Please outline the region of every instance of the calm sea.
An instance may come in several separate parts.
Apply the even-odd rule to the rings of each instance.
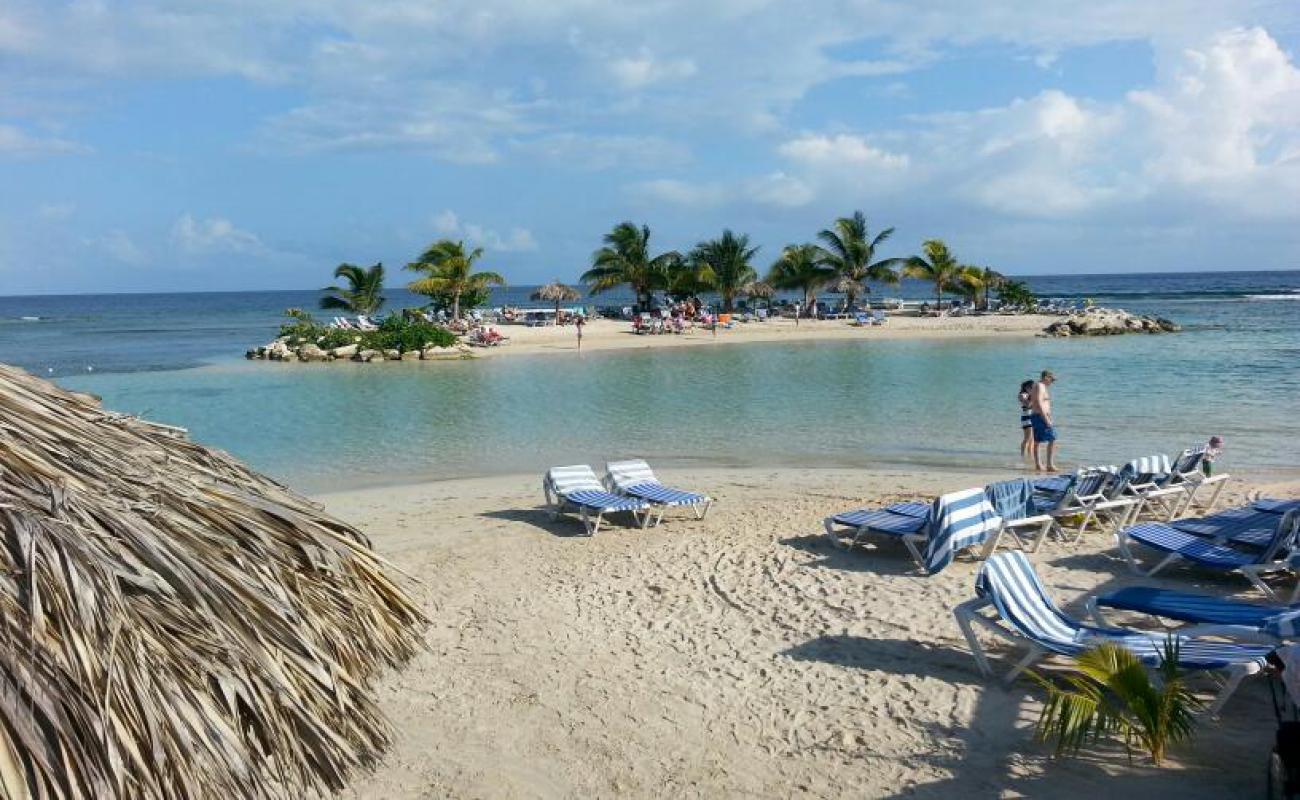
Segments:
[[[1057,372],[1056,399],[1066,462],[1110,461],[1181,448],[1217,433],[1228,438],[1227,466],[1261,475],[1300,475],[1300,271],[1028,278],[1040,296],[1079,299],[1170,317],[1187,327],[1182,335],[1075,340],[862,341],[683,349],[499,359],[422,366],[285,365],[243,361],[243,350],[271,339],[285,307],[313,307],[317,292],[0,297],[0,360],[104,397],[106,406],[189,428],[192,434],[306,490],[541,469],[552,464],[638,455],[673,464],[860,466],[891,464],[1013,466],[1018,439],[1017,383],[1046,366]],[[908,283],[879,293],[910,298],[928,297],[928,286]],[[531,286],[500,291],[493,303],[525,304]],[[417,305],[404,291],[389,291],[390,306]],[[628,299],[611,294],[595,302],[617,306]]]

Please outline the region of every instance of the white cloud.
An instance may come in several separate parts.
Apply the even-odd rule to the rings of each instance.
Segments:
[[[770,206],[789,208],[804,206],[813,201],[816,195],[815,190],[805,181],[782,172],[778,171],[750,181],[745,188],[745,196],[755,203]]]
[[[182,251],[191,254],[231,253],[250,254],[266,253],[267,249],[257,236],[250,232],[237,227],[227,219],[214,217],[199,220],[187,213],[178,218],[172,227],[170,236],[172,244]]]
[[[514,227],[505,235],[479,225],[463,221],[453,210],[444,210],[432,218],[432,227],[437,235],[448,238],[463,239],[476,246],[481,246],[488,250],[499,252],[527,252],[536,251],[539,245],[532,233],[526,228]]]
[[[788,159],[817,169],[830,168],[834,169],[899,170],[906,168],[909,162],[908,155],[891,153],[870,144],[861,136],[839,134],[831,136],[807,134],[778,146],[778,153]]]
[[[658,59],[643,47],[638,56],[616,58],[610,61],[608,66],[610,73],[623,88],[636,89],[662,82],[688,78],[696,74],[697,68],[695,63],[691,58]]]
[[[0,156],[29,157],[46,155],[89,153],[89,148],[72,141],[55,137],[45,137],[34,135],[17,126],[8,124],[0,124]]]
[[[145,250],[138,245],[122,230],[114,229],[92,243],[111,258],[121,263],[134,266],[138,266],[149,262],[149,257]]]

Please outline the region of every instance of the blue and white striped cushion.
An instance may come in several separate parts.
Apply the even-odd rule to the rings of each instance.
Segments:
[[[1300,510],[1300,500],[1268,499],[1261,499],[1254,502],[1253,506],[1256,510],[1276,514],[1281,514],[1295,510]]]
[[[563,497],[571,503],[591,509],[606,512],[643,510],[647,506],[646,502],[639,499],[615,495],[603,490],[592,490],[581,489],[563,493]]]
[[[1300,610],[1289,610],[1271,618],[1260,628],[1265,632],[1279,638],[1292,638],[1300,636]]]
[[[1271,619],[1292,610],[1284,606],[1251,603],[1207,595],[1148,587],[1129,587],[1096,597],[1098,606],[1145,613],[1176,620],[1200,624],[1230,625],[1261,629]]]
[[[1246,553],[1179,530],[1163,523],[1149,522],[1134,526],[1126,530],[1126,534],[1132,539],[1146,546],[1169,553],[1176,553],[1186,559],[1202,565],[1226,569],[1234,569],[1241,566],[1258,563],[1259,555]]]
[[[1134,459],[1126,464],[1136,476],[1133,482],[1142,483],[1154,481],[1158,483],[1167,478],[1170,472],[1170,460],[1167,454],[1159,454]]]
[[[985,495],[982,487],[942,495],[935,501],[925,555],[925,568],[932,575],[946,567],[960,550],[984,542],[1001,528],[1002,521]]]
[[[977,580],[977,592],[990,600],[1006,622],[1040,646],[1057,653],[1074,655],[1103,642],[1112,642],[1124,646],[1149,665],[1157,665],[1164,659],[1165,637],[1128,631],[1123,629],[1095,628],[1083,625],[1065,615],[1047,595],[1037,575],[1022,552],[1013,551],[993,555],[982,567]],[[1177,637],[1179,646],[1179,664],[1187,669],[1216,669],[1239,663],[1255,663],[1261,666],[1272,647],[1240,645]]]
[[[921,532],[928,524],[928,507],[927,516],[919,517],[900,513],[887,509],[864,509],[843,513],[832,517],[834,522],[857,529],[866,529],[872,532],[902,536]]]
[[[1258,511],[1248,508],[1228,509],[1206,517],[1178,520],[1168,524],[1175,529],[1195,535],[1263,548],[1268,547],[1273,541],[1279,519],[1276,514]]]
[[[574,491],[585,489],[603,491],[604,487],[597,478],[593,470],[588,465],[571,465],[573,466],[555,467],[548,471],[548,480],[557,494],[566,495]]]
[[[652,503],[670,506],[681,506],[696,505],[707,501],[707,497],[701,494],[684,491],[664,486],[657,483],[643,483],[624,487],[623,491],[628,495],[646,500]]]
[[[629,487],[640,484],[659,483],[658,479],[646,461],[638,459],[606,463],[606,470],[612,484],[618,490],[626,492]]]
[[[888,511],[895,514],[919,518],[928,519],[933,504],[925,502],[899,502],[887,506],[884,510]]]

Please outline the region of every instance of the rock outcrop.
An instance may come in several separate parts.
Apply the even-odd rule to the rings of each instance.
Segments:
[[[1054,337],[1089,336],[1105,336],[1135,333],[1145,333],[1149,334],[1175,332],[1181,330],[1180,326],[1167,319],[1156,316],[1141,316],[1132,314],[1121,309],[1092,308],[1084,312],[1073,314],[1052,323],[1043,330],[1042,335]]]

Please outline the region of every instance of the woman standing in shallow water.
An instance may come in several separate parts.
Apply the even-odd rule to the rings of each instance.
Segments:
[[[1034,385],[1034,380],[1028,380],[1021,383],[1018,398],[1020,405],[1020,423],[1022,431],[1022,439],[1020,450],[1022,458],[1028,460],[1033,454],[1035,445],[1031,415],[1032,392]]]

